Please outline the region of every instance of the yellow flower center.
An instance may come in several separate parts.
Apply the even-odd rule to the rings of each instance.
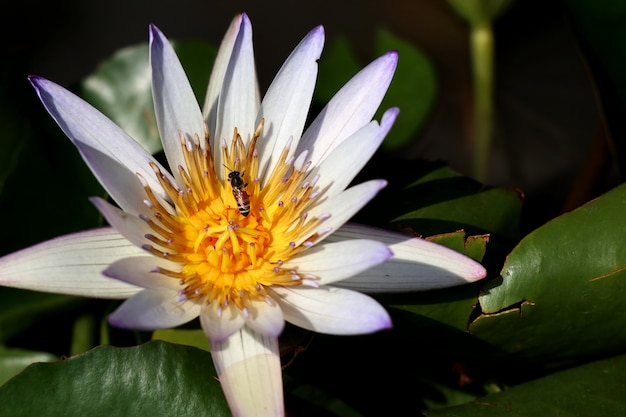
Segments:
[[[294,157],[287,160],[289,149],[285,148],[264,186],[258,178],[259,162],[255,147],[263,125],[262,121],[246,148],[236,128],[229,148],[225,143],[221,148],[225,167],[215,167],[206,132],[203,147],[197,135],[193,142],[181,136],[181,145],[187,167],[179,167],[179,173],[186,188],[182,189],[173,183],[153,164],[153,169],[173,205],[162,201],[146,184],[144,188],[150,201],[153,217],[143,217],[155,233],[146,236],[153,244],[143,246],[147,250],[178,265],[171,269],[159,268],[158,272],[180,280],[181,287],[180,298],[208,303],[218,302],[220,307],[235,305],[244,311],[248,300],[263,300],[267,298],[265,288],[273,286],[315,285],[316,277],[283,266],[284,262],[313,244],[324,231],[318,231],[318,226],[327,216],[307,217],[307,211],[319,198],[313,190],[315,180],[306,183],[306,165],[293,163]],[[216,168],[224,170],[223,181],[216,174]]]

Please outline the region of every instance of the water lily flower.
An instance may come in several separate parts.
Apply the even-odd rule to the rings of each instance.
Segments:
[[[386,136],[399,111],[394,108],[386,111],[379,122],[372,120],[395,71],[397,54],[391,51],[372,62],[344,86],[304,131],[324,39],[322,26],[310,31],[287,59],[261,101],[255,71],[250,20],[244,13],[233,20],[219,49],[202,111],[171,44],[155,26],[150,26],[150,57],[154,105],[158,128],[170,170],[166,169],[118,126],[74,94],[44,78],[31,75],[30,80],[47,110],[74,144],[116,205],[98,197],[91,200],[111,226],[60,237],[0,258],[0,285],[100,298],[127,299],[108,317],[111,324],[125,328],[150,330],[177,326],[197,318],[209,339],[214,363],[231,409],[236,416],[280,416],[284,414],[278,338],[286,321],[307,329],[330,334],[363,334],[391,327],[386,309],[362,291],[409,291],[457,285],[485,277],[485,268],[463,255],[427,241],[346,222],[386,184],[382,179],[347,187]]]

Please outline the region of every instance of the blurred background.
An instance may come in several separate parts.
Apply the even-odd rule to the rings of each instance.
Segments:
[[[224,2],[202,1],[128,1],[86,2],[69,0],[50,2],[36,0],[28,2],[9,2],[2,10],[2,94],[11,106],[24,106],[31,112],[43,111],[26,80],[27,74],[38,74],[69,88],[75,86],[104,60],[120,48],[146,41],[148,23],[154,23],[171,39],[198,39],[218,45],[232,17],[244,10],[253,22],[258,71],[262,91],[266,88],[285,58],[303,35],[316,25],[324,24],[329,45],[338,37],[347,39],[357,57],[365,64],[377,56],[373,46],[375,31],[383,28],[418,47],[432,62],[436,76],[436,95],[425,121],[414,134],[411,141],[386,155],[405,162],[419,159],[443,161],[462,174],[472,175],[470,149],[472,122],[472,79],[470,62],[468,22],[459,16],[446,0],[330,1],[301,2],[277,1],[246,1]],[[495,36],[494,121],[493,147],[485,184],[518,188],[526,197],[525,213],[530,228],[584,202],[606,188],[603,182],[584,185],[576,183],[583,170],[594,170],[596,177],[604,175],[611,163],[603,152],[593,151],[594,136],[603,134],[588,61],[583,56],[567,2],[526,0],[512,2],[493,22]],[[411,163],[389,166],[376,176],[389,177],[411,169]],[[321,71],[325,68],[322,54]]]

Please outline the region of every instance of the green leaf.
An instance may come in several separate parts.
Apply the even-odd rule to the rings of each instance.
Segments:
[[[23,370],[32,363],[39,362],[50,362],[58,360],[58,357],[46,352],[41,352],[18,349],[12,349],[0,348],[0,386]]]
[[[400,107],[400,113],[392,129],[383,142],[383,149],[390,151],[397,150],[407,145],[413,141],[429,117],[436,100],[438,92],[438,82],[435,68],[430,59],[415,45],[385,29],[377,31],[376,46],[377,54],[381,55],[391,50],[397,50],[399,54],[399,62],[391,84],[377,114],[376,118],[380,120],[383,111],[391,107]]]
[[[0,388],[0,401],[3,411],[15,417],[41,415],[44,410],[46,415],[81,416],[179,416],[231,416],[220,386],[216,379],[210,355],[198,349],[156,341],[144,345],[128,348],[120,348],[105,346],[96,348],[86,353],[56,363],[31,365],[27,369]]]
[[[483,313],[468,328],[473,335],[509,353],[525,359],[556,365],[621,352],[626,348],[626,312],[622,295],[626,292],[626,199],[626,185],[622,185],[585,205],[553,220],[526,236],[509,255],[498,279],[491,282],[478,299]]]
[[[122,128],[152,154],[159,152],[162,148],[153,107],[151,87],[151,71],[149,63],[149,51],[146,42],[119,50],[110,58],[100,64],[94,73],[85,79],[81,86],[82,96]],[[203,103],[205,93],[213,62],[217,52],[216,48],[208,44],[197,41],[172,42],[186,72],[199,103]]]
[[[498,393],[491,394],[464,405],[433,410],[423,411],[427,417],[481,417],[496,416],[519,417],[554,416],[582,417],[595,416],[621,416],[626,410],[626,398],[623,393],[626,386],[626,355],[596,362],[553,374],[543,378],[516,386]]]
[[[378,194],[376,198],[357,214],[355,221],[406,231],[411,234],[422,236],[429,236],[463,230],[471,235],[490,235],[490,246],[505,244],[506,254],[519,239],[519,221],[522,208],[522,199],[519,192],[512,189],[484,186],[479,182],[463,176],[442,163],[431,163],[424,161],[404,161],[395,159],[387,162],[396,168],[385,176],[390,184]]]
[[[484,257],[489,239],[489,235],[479,235],[466,237],[466,234],[463,230],[449,233],[436,235],[427,237],[427,240],[434,242],[452,249],[480,262]]]
[[[183,345],[195,347],[206,351],[210,351],[210,348],[207,335],[202,329],[165,329],[161,330],[157,330],[153,333],[152,340],[160,340]]]

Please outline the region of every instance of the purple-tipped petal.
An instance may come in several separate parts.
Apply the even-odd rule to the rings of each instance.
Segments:
[[[223,138],[230,143],[235,129],[237,129],[243,140],[247,144],[256,128],[254,124],[260,107],[260,94],[256,74],[252,36],[252,27],[248,17],[244,13],[236,40],[234,44],[229,63],[225,73],[218,103],[218,117],[213,142],[215,143],[213,155],[215,160],[215,167],[222,167],[223,163],[220,145]],[[223,169],[217,169],[218,177],[223,177]]]
[[[397,108],[391,108],[384,113],[380,125],[373,121],[361,128],[338,146],[309,174],[309,179],[319,174],[319,179],[317,183],[318,188],[325,191],[325,195],[331,196],[343,191],[371,158],[382,142],[394,123],[399,111]]]
[[[269,167],[273,167],[290,138],[297,140],[292,144],[290,156],[294,153],[298,141],[302,134],[313,95],[318,69],[317,62],[320,58],[324,43],[324,31],[322,26],[318,26],[307,34],[290,55],[287,59],[274,79],[263,99],[260,111],[257,120],[257,124],[263,119],[265,120],[263,140],[258,143],[260,163],[260,177],[267,179],[263,174]]]
[[[144,177],[150,187],[158,194],[166,197],[149,164],[150,162],[161,168],[159,163],[119,127],[105,116],[82,99],[60,86],[41,77],[31,76],[29,79],[47,110],[64,132],[78,148],[89,167],[100,182],[119,204],[128,206],[132,196],[121,194],[116,185],[115,179],[120,176],[112,168],[126,170],[132,174],[139,173]]]
[[[325,200],[311,209],[308,214],[310,218],[328,213],[332,213],[330,217],[323,221],[322,226],[324,229],[336,230],[351,218],[355,214],[383,188],[386,186],[387,182],[383,180],[371,180],[351,187],[339,194],[330,197]],[[329,235],[327,234],[320,238],[324,239]]]
[[[169,42],[156,26],[150,25],[150,59],[152,71],[152,86],[156,119],[164,150],[173,173],[179,184],[183,184],[178,171],[178,165],[186,166],[181,147],[180,132],[189,140],[193,140],[195,134],[203,141],[205,133],[204,120],[199,106],[187,77],[178,58]]]
[[[391,319],[383,307],[373,299],[363,294],[345,289],[330,287],[311,288],[307,287],[274,287],[269,290],[277,295],[274,299],[278,302],[282,309],[286,320],[300,327],[321,333],[343,335],[366,334],[391,327]]]
[[[387,244],[394,253],[394,257],[385,263],[362,272],[354,276],[333,285],[369,293],[384,292],[395,292],[418,291],[443,288],[465,284],[484,278],[486,274],[486,270],[481,264],[462,254],[453,250],[426,240],[372,227],[353,224],[346,224],[330,236],[326,241],[340,241],[358,238],[374,239]]]
[[[243,17],[242,15],[237,15],[232,21],[220,45],[211,73],[203,107],[203,116],[210,133],[214,136],[216,131],[218,105],[218,101],[222,88],[224,78],[236,40],[238,36]],[[217,149],[214,141],[212,148]],[[213,141],[216,138],[212,137]]]
[[[134,246],[117,232],[110,228],[102,228],[59,237],[30,247],[0,258],[0,285],[4,286],[46,292],[91,297],[115,299],[125,299],[139,292],[141,288],[105,276],[101,273],[108,265],[120,259],[141,255],[142,251]]]
[[[342,142],[363,126],[371,121],[387,90],[396,68],[398,56],[396,51],[392,51],[375,60],[357,74],[336,94],[308,128],[304,134],[298,147],[298,152],[307,149],[311,151],[310,158],[313,166],[317,165],[325,156]]]
[[[121,305],[110,315],[108,320],[111,325],[122,328],[138,330],[149,330],[164,329],[178,326],[188,322],[199,316],[200,306],[192,302],[183,302],[179,301],[180,296],[178,292],[174,290],[163,290],[145,289],[127,300]]]

